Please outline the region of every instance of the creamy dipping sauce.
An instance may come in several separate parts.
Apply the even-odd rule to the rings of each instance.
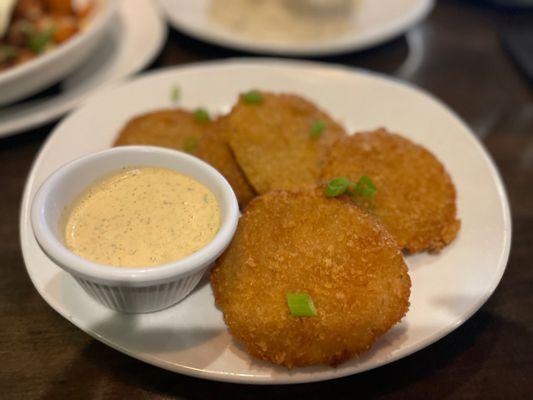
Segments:
[[[212,192],[202,184],[171,169],[146,167],[125,169],[104,179],[87,190],[65,213],[65,242],[68,248],[81,257],[102,264],[120,267],[142,267],[155,266],[175,261],[190,255],[208,244],[217,233],[220,225],[220,213],[218,204]]]
[[[321,41],[342,35],[356,28],[353,18],[353,12],[358,2],[357,0],[221,0],[212,0],[210,4],[209,15],[213,22],[235,33],[261,41],[270,42],[283,42],[287,43]]]

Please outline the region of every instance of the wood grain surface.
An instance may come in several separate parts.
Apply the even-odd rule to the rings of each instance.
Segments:
[[[404,359],[372,371],[328,382],[288,386],[263,387],[210,382],[168,372],[132,359],[96,341],[61,317],[40,298],[27,276],[21,254],[18,236],[19,208],[24,184],[33,160],[54,124],[0,141],[0,399],[126,399],[219,398],[244,399],[251,398],[298,399],[339,398],[362,399],[533,399],[533,96],[532,89],[502,47],[499,38],[499,28],[507,24],[533,24],[533,12],[515,12],[486,6],[479,1],[440,1],[427,20],[415,27],[405,36],[370,50],[323,60],[380,71],[412,82],[433,93],[456,111],[479,136],[499,167],[510,198],[513,220],[513,243],[507,270],[500,285],[487,303],[461,327],[435,344]],[[150,68],[244,55],[201,43],[172,31],[162,53]]]

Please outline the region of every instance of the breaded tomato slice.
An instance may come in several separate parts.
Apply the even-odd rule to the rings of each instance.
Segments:
[[[250,99],[250,93],[242,95],[228,117],[230,129],[229,142],[238,163],[257,192],[264,193],[274,189],[295,189],[315,186],[318,182],[327,150],[334,141],[345,135],[345,130],[311,102],[299,96],[288,94],[275,94],[263,92],[255,92],[256,96]]]
[[[128,145],[150,145],[170,148],[187,152],[192,154],[196,154],[200,143],[206,131],[212,125],[211,121],[199,118],[192,112],[181,109],[168,109],[148,113],[137,116],[128,121],[119,134],[113,146]]]
[[[376,186],[375,203],[372,213],[378,217],[402,249],[412,253],[424,251],[439,251],[456,237],[461,222],[456,218],[456,195],[454,186],[449,175],[443,166],[431,152],[401,136],[389,133],[384,128],[372,132],[360,133],[341,139],[332,147],[323,174],[324,181],[338,177],[347,177],[353,181],[358,181],[362,175],[368,176]]]
[[[377,220],[353,204],[335,198],[327,199],[320,190],[297,192],[274,191],[255,198],[246,209],[240,221],[235,238],[227,250],[217,262],[211,276],[211,280],[217,306],[223,311],[225,321],[234,337],[243,342],[251,355],[289,368],[319,364],[337,365],[365,351],[404,316],[408,309],[411,282],[402,255],[393,239]],[[316,309],[316,316],[306,317],[292,316],[286,299],[288,293],[305,293],[310,296]]]

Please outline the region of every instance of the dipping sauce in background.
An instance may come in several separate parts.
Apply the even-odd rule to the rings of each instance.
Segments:
[[[84,192],[65,213],[63,217],[65,232],[65,243],[70,250],[83,258],[102,264],[119,267],[143,267],[156,266],[175,261],[190,255],[205,246],[214,238],[220,226],[220,213],[218,204],[214,195],[207,187],[193,179],[171,169],[146,167],[124,169],[105,178]]]

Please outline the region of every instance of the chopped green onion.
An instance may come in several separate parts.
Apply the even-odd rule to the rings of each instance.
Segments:
[[[181,96],[181,90],[179,86],[176,85],[172,87],[170,96],[173,103],[177,103],[179,100]]]
[[[205,108],[198,108],[198,109],[194,111],[194,115],[195,119],[199,122],[205,123],[211,121],[210,116],[208,112]]]
[[[335,197],[339,196],[343,194],[348,190],[351,185],[351,183],[349,179],[345,177],[341,177],[339,178],[331,179],[327,184],[324,192],[327,197]]]
[[[312,123],[312,124],[310,128],[309,134],[312,139],[318,139],[322,134],[326,127],[326,122],[323,120],[317,120]]]
[[[292,316],[299,317],[307,317],[316,316],[317,314],[312,298],[306,293],[287,293],[286,297],[288,306],[290,310]]]
[[[250,104],[258,104],[262,103],[263,99],[262,95],[259,91],[255,90],[251,90],[243,95],[243,99],[245,103]]]
[[[183,150],[190,153],[194,152],[197,149],[198,145],[198,139],[194,136],[190,136],[186,138],[183,144]]]
[[[377,192],[377,188],[369,177],[365,175],[362,175],[357,183],[352,183],[348,178],[344,177],[332,179],[328,182],[324,192],[327,197],[336,197],[344,194],[349,195],[353,203],[354,203],[360,207],[368,210],[369,211],[373,211],[375,207],[375,201],[374,197]]]
[[[377,190],[376,186],[374,184],[370,178],[366,175],[362,175],[357,183],[356,182],[355,189],[356,193],[362,196],[367,197],[372,197],[376,194]]]
[[[55,29],[52,25],[50,27],[40,32],[35,31],[29,34],[28,41],[28,46],[33,52],[40,53],[44,52],[47,46],[52,40]]]

